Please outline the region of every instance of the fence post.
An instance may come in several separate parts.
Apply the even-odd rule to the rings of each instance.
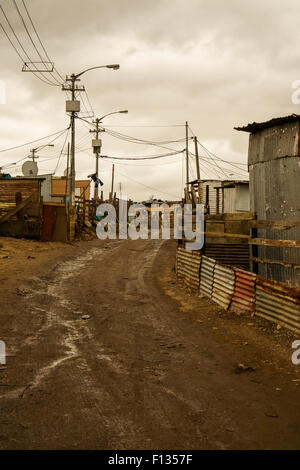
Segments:
[[[257,245],[250,244],[250,269],[252,273],[258,274],[258,263],[252,259],[258,257],[258,249]],[[254,238],[257,238],[257,234],[258,232],[257,228],[250,228],[250,232],[251,240]]]

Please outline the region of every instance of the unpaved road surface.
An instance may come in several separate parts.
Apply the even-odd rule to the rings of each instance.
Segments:
[[[6,367],[0,367],[0,449],[193,449],[300,448],[299,368],[291,363],[291,338],[256,320],[234,316],[205,300],[187,293],[176,280],[173,269],[175,262],[175,246],[173,242],[149,241],[106,241],[95,240],[41,252],[32,244],[33,255],[10,270],[7,258],[2,264],[0,294],[0,339],[5,340],[8,354]],[[250,365],[254,370],[238,374],[236,368],[239,363]]]

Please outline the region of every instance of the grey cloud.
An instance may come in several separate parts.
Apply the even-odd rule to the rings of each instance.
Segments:
[[[229,160],[247,161],[247,135],[234,131],[232,126],[300,111],[291,102],[291,82],[298,78],[299,2],[295,0],[255,0],[248,2],[233,0],[155,0],[151,1],[129,0],[26,0],[34,21],[50,55],[63,75],[78,72],[90,66],[118,62],[122,65],[119,71],[99,70],[82,76],[82,83],[86,86],[95,111],[99,115],[126,108],[131,112],[127,115],[113,116],[106,121],[111,125],[142,124],[183,124],[187,119],[201,141],[210,143],[212,151]],[[1,148],[30,140],[66,127],[69,122],[64,110],[65,95],[57,88],[45,85],[30,74],[21,74],[21,63],[2,33],[0,43],[1,66],[0,79],[7,83],[8,103],[1,106],[0,125]],[[149,186],[180,196],[182,177],[182,165],[133,166],[121,165],[116,170],[117,182],[122,181],[128,193],[138,199],[152,192],[126,179],[126,175]],[[130,154],[161,153],[161,149],[134,145],[103,135],[103,151],[114,155]],[[122,132],[148,139],[163,140],[184,135],[184,128],[116,128]],[[10,0],[1,0],[26,49],[32,49]],[[95,164],[91,152],[89,156],[77,154],[78,175],[88,175]],[[0,155],[0,161],[14,161],[27,153],[29,149],[22,149],[12,153]],[[111,163],[102,161],[105,183],[108,188]],[[78,123],[78,135],[83,136],[87,129]],[[58,142],[56,147],[58,152],[62,142]]]

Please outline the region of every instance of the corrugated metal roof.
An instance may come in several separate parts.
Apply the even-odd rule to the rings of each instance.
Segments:
[[[235,130],[247,132],[251,133],[255,133],[268,128],[292,122],[300,121],[300,115],[294,114],[283,117],[276,118],[260,123],[254,122],[242,127],[234,127]]]

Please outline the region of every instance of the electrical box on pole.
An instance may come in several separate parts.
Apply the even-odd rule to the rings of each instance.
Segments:
[[[93,153],[95,153],[96,154],[101,152],[102,142],[102,140],[100,139],[93,139],[92,141]]]
[[[66,112],[80,112],[80,101],[78,100],[67,100],[66,103]]]

